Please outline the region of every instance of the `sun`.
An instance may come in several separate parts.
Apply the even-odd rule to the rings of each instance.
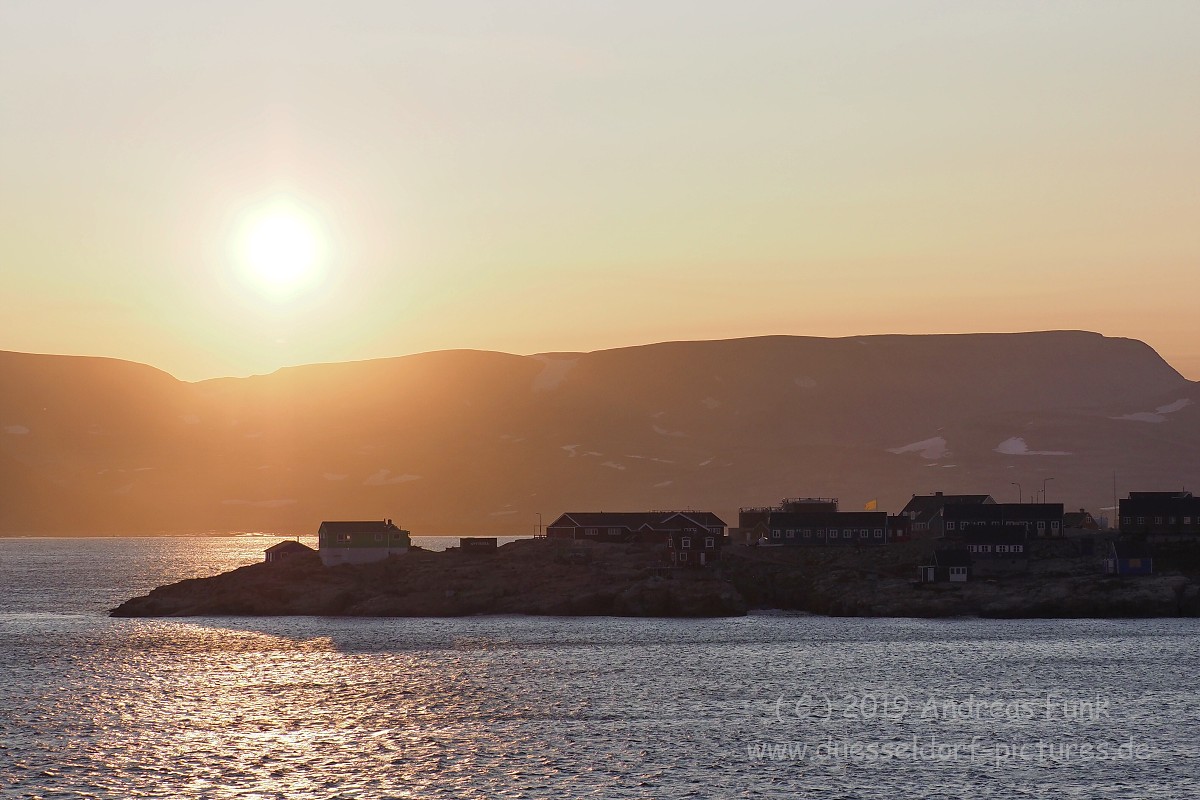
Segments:
[[[314,215],[308,212],[299,204],[289,200],[278,200],[245,213],[237,239],[236,249],[243,279],[268,297],[278,300],[290,298],[319,283],[324,265],[326,247],[320,226]]]

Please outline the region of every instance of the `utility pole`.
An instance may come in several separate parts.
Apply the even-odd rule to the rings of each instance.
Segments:
[[[1018,488],[1018,502],[1021,503],[1023,502],[1023,497],[1020,483],[1016,482],[1009,482]]]
[[[1046,486],[1047,482],[1054,480],[1054,477],[1043,478],[1042,497],[1042,502],[1045,503],[1047,502],[1046,495]]]

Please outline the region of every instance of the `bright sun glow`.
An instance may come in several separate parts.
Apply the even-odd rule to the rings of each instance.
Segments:
[[[288,202],[276,202],[265,208],[260,208],[246,216],[238,240],[238,253],[245,279],[265,294],[275,299],[288,299],[320,281],[324,247],[319,226],[310,214],[296,204]]]

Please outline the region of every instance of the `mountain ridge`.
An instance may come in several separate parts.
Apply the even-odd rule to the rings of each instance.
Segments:
[[[113,359],[0,352],[0,532],[127,533],[216,530],[311,532],[324,517],[395,518],[418,533],[525,533],[570,508],[708,507],[735,523],[736,508],[799,494],[839,496],[848,510],[871,498],[895,512],[910,494],[936,490],[1008,493],[1041,491],[1045,479],[1048,499],[1097,509],[1110,505],[1113,469],[1135,490],[1197,481],[1200,446],[1200,385],[1187,380],[1143,342],[1076,330],[1004,334],[877,335],[834,338],[774,336],[655,343],[606,350],[522,355],[463,349],[282,368],[266,375],[185,382],[147,365]]]

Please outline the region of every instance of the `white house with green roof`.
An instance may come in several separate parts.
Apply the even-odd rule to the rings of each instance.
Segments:
[[[391,519],[379,521],[323,521],[319,529],[318,536],[320,557],[325,566],[368,563],[385,559],[391,555],[406,553],[410,546],[410,533],[395,526]]]

